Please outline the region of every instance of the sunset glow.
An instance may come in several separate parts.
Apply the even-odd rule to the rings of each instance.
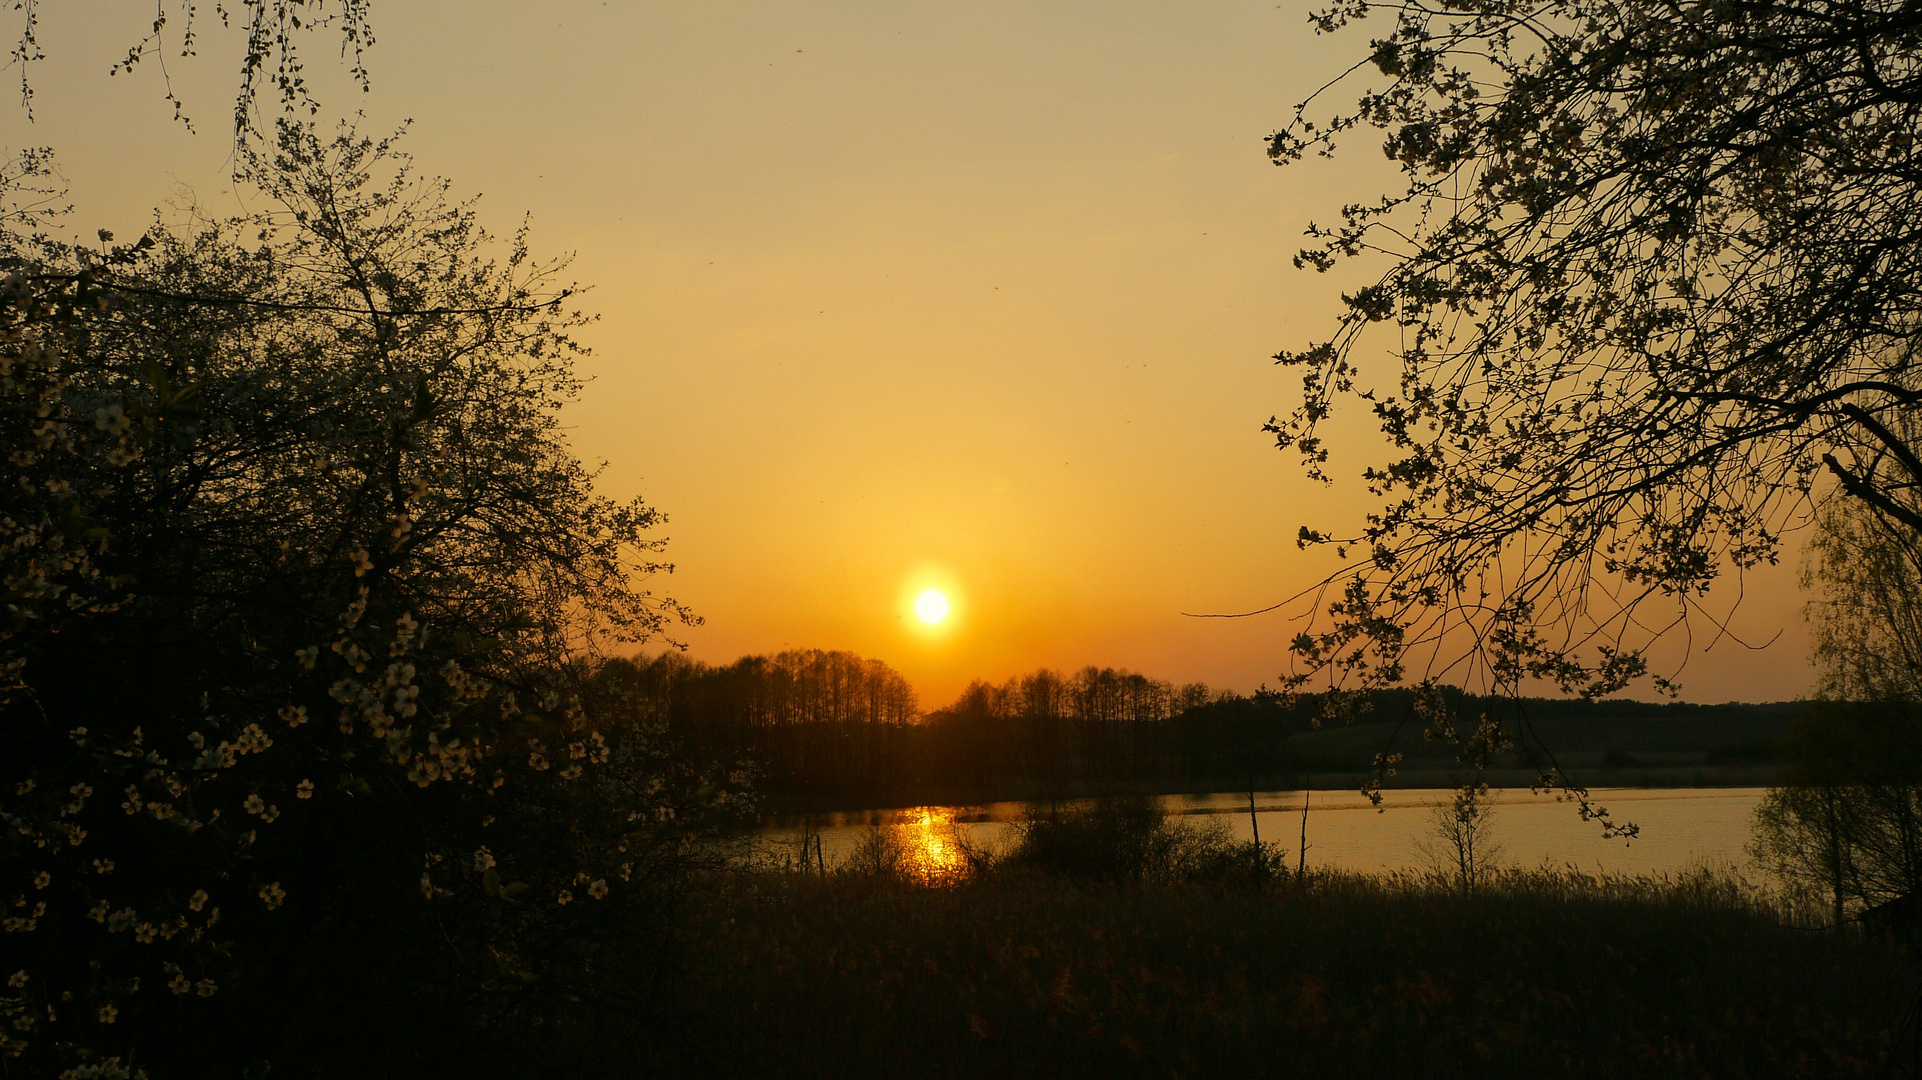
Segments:
[[[1181,614],[1254,611],[1298,594],[1338,566],[1330,554],[1294,548],[1300,527],[1345,530],[1371,509],[1356,476],[1383,453],[1364,412],[1332,417],[1326,432],[1337,487],[1319,486],[1259,428],[1300,394],[1270,358],[1327,334],[1349,279],[1294,270],[1289,260],[1310,221],[1382,177],[1367,154],[1285,172],[1272,166],[1264,142],[1286,110],[1351,62],[1303,31],[1294,6],[1149,6],[1117,19],[1099,5],[898,7],[837,0],[819,8],[556,3],[537,21],[499,0],[484,0],[453,27],[427,6],[383,10],[373,94],[328,64],[306,73],[325,103],[364,108],[363,133],[382,135],[412,117],[406,145],[424,175],[448,175],[461,198],[482,191],[481,221],[504,230],[527,213],[536,255],[576,254],[563,278],[584,283],[586,391],[564,413],[575,451],[607,466],[596,482],[611,497],[642,496],[669,515],[671,576],[655,584],[704,620],[675,632],[693,658],[716,664],[792,646],[846,649],[890,663],[936,708],[978,678],[998,681],[1035,668],[1110,665],[1247,692],[1281,673],[1303,603],[1248,619],[1194,619]],[[152,17],[72,6],[44,14],[34,122],[17,108],[0,116],[11,146],[40,145],[56,133],[77,229],[139,236],[161,202],[187,191],[213,215],[250,209],[232,190],[229,140],[153,119],[158,70],[100,79]],[[1690,669],[1686,692],[1697,699],[1794,697],[1808,685],[1794,557],[1747,574],[1734,631],[1771,649],[1715,651]],[[174,88],[203,121],[231,100],[231,63],[212,56],[172,73]],[[767,146],[742,131],[781,131],[782,169],[766,168]],[[932,620],[917,604],[932,589],[948,601]]]

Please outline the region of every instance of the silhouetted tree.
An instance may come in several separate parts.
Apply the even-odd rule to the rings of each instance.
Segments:
[[[637,1001],[621,936],[597,932],[650,919],[703,820],[732,804],[734,789],[666,758],[653,729],[601,713],[579,684],[605,646],[657,637],[687,613],[643,586],[662,566],[652,507],[603,499],[565,441],[554,410],[577,391],[568,294],[520,240],[497,245],[441,182],[417,179],[392,143],[286,125],[273,154],[246,153],[243,168],[266,210],[238,221],[156,230],[134,246],[99,252],[44,239],[17,215],[0,228],[0,436],[13,473],[0,491],[0,564],[9,593],[0,633],[0,872],[8,903],[3,1050],[34,1075],[124,1076],[135,1063],[158,1075],[231,1075],[285,1061],[419,1073],[418,1059],[478,1054],[486,1031],[556,1031],[587,1002]]]
[[[1791,884],[1826,897],[1838,928],[1847,912],[1922,894],[1922,711],[1922,537],[1871,503],[1848,499],[1823,508],[1809,556],[1806,580],[1818,593],[1809,605],[1821,699],[1810,703],[1790,731],[1783,784],[1768,791],[1756,815],[1752,853]],[[1908,435],[1916,422],[1903,416],[1898,428]],[[1914,493],[1902,492],[1902,502],[1913,503]]]
[[[233,115],[235,140],[246,140],[261,133],[259,99],[265,89],[288,115],[300,110],[312,115],[320,108],[308,89],[300,47],[304,35],[322,32],[339,34],[341,56],[348,59],[350,75],[365,91],[371,85],[363,55],[375,43],[369,16],[373,0],[232,0],[213,9],[220,23],[215,32],[238,27],[244,36]],[[206,11],[191,0],[161,0],[152,7],[147,33],[128,47],[125,57],[111,68],[111,75],[130,74],[143,62],[161,67],[165,99],[174,105],[174,119],[190,124],[183,101],[175,95],[166,67],[168,56],[191,57],[204,47]],[[10,58],[19,71],[22,104],[30,116],[34,93],[33,66],[45,58],[40,41],[40,3],[30,0],[13,4],[18,32]]]
[[[1495,869],[1501,855],[1500,845],[1492,839],[1493,794],[1485,783],[1475,781],[1460,785],[1447,803],[1438,803],[1430,809],[1429,834],[1416,842],[1439,875],[1451,880],[1465,894],[1475,893]]]
[[[1673,3],[1662,0],[1461,0],[1447,4],[1343,0],[1313,18],[1319,32],[1385,19],[1356,65],[1385,79],[1351,111],[1312,116],[1318,92],[1271,141],[1277,163],[1330,152],[1344,135],[1374,127],[1405,181],[1394,191],[1344,207],[1339,225],[1314,227],[1297,264],[1326,270],[1346,260],[1386,268],[1349,294],[1335,336],[1277,357],[1303,373],[1303,404],[1270,428],[1321,477],[1330,462],[1322,426],[1343,396],[1363,399],[1398,456],[1364,474],[1381,507],[1351,534],[1302,529],[1302,544],[1331,544],[1359,562],[1336,582],[1324,619],[1293,642],[1303,668],[1378,683],[1449,667],[1458,652],[1504,691],[1536,677],[1588,695],[1614,691],[1645,672],[1643,625],[1674,624],[1719,577],[1776,560],[1783,535],[1824,490],[1838,490],[1918,533],[1922,515],[1896,495],[1922,478],[1917,444],[1895,421],[1922,402],[1915,378],[1922,241],[1911,220],[1922,193],[1922,13],[1906,0]],[[1375,324],[1400,363],[1399,378],[1377,390],[1360,358]]]

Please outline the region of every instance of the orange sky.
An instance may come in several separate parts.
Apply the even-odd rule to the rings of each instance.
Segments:
[[[413,118],[407,145],[425,170],[485,196],[483,217],[504,233],[529,212],[538,251],[576,251],[575,275],[594,286],[589,391],[567,414],[583,456],[606,460],[609,494],[643,494],[671,515],[672,592],[707,618],[685,636],[699,659],[792,647],[844,648],[883,659],[913,679],[927,708],[944,703],[970,678],[1097,663],[1248,691],[1284,669],[1285,618],[1199,621],[1178,613],[1256,608],[1286,597],[1329,567],[1292,544],[1298,525],[1349,527],[1363,508],[1357,487],[1311,485],[1258,428],[1293,403],[1291,378],[1267,359],[1324,331],[1341,282],[1289,267],[1303,226],[1385,179],[1368,136],[1341,163],[1274,169],[1262,143],[1298,99],[1341,68],[1360,38],[1315,39],[1298,4],[543,3],[465,3],[374,4],[373,93],[351,90],[319,38],[309,44],[308,72],[330,110],[364,109],[370,132]],[[105,72],[152,19],[152,6],[116,4],[118,23],[53,4],[43,16],[35,121],[0,107],[5,145],[54,145],[72,184],[77,230],[138,235],[155,204],[189,193],[215,214],[241,209],[225,182],[235,40],[208,27],[199,58],[169,64],[200,135],[169,122],[157,67],[109,80]],[[1811,682],[1792,566],[1752,580],[1736,625],[1767,650],[1719,644],[1683,672],[1689,699],[1777,699],[1806,693]],[[950,589],[956,611],[941,634],[915,629],[912,593],[934,581]],[[1357,412],[1335,466],[1358,474],[1369,431]]]

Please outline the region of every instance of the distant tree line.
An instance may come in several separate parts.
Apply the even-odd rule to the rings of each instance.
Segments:
[[[645,725],[660,725],[675,743],[701,760],[750,762],[766,808],[787,811],[994,798],[1047,798],[1130,790],[1170,790],[1207,784],[1287,783],[1302,764],[1290,758],[1287,739],[1311,727],[1311,707],[1286,707],[1275,694],[1242,695],[1197,684],[1177,685],[1126,670],[1091,666],[1072,673],[1043,669],[996,684],[976,681],[948,706],[922,714],[908,681],[884,663],[844,651],[796,650],[714,666],[671,653],[608,662],[594,675],[595,692],[616,700]]]
[[[727,665],[709,665],[674,652],[610,661],[595,672],[590,693],[629,713],[646,728],[663,730],[678,749],[702,761],[747,767],[765,804],[780,807],[842,801],[887,789],[886,779],[895,776],[919,714],[917,695],[905,678],[881,662],[841,651],[791,650],[768,656],[748,656]]]
[[[674,652],[607,661],[590,677],[588,696],[601,713],[629,717],[643,730],[660,730],[669,744],[715,776],[739,770],[767,812],[784,813],[1013,799],[1040,800],[1129,793],[1293,788],[1312,774],[1363,774],[1373,751],[1347,740],[1306,737],[1317,728],[1353,722],[1387,725],[1433,736],[1402,741],[1411,769],[1466,769],[1448,732],[1431,732],[1441,715],[1470,726],[1490,717],[1524,726],[1537,721],[1662,719],[1691,729],[1718,716],[1776,714],[1793,706],[1483,698],[1444,686],[1425,710],[1417,689],[1383,689],[1339,702],[1349,715],[1330,714],[1335,704],[1314,695],[1285,696],[1265,689],[1245,695],[1196,683],[1174,684],[1124,669],[1091,666],[1072,672],[1041,669],[997,683],[974,681],[946,706],[923,712],[908,680],[883,662],[842,651],[792,650],[714,666]],[[1544,772],[1553,767],[1546,747],[1532,735],[1492,754],[1487,765]],[[1710,762],[1734,753],[1740,762],[1775,761],[1774,739],[1757,738],[1754,745],[1710,748]]]
[[[1020,790],[1033,796],[1050,797],[1118,790],[1173,790],[1195,786],[1239,786],[1254,776],[1281,783],[1299,769],[1288,753],[1287,738],[1312,727],[1309,711],[1284,706],[1279,696],[1263,691],[1249,697],[1195,683],[1178,686],[1123,669],[1088,666],[1070,674],[1042,669],[997,685],[976,681],[952,704],[927,715],[925,739],[933,756],[928,775],[937,787],[971,790]]]

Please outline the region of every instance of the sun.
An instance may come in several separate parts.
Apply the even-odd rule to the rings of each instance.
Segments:
[[[950,610],[950,603],[946,595],[938,589],[928,589],[920,594],[915,601],[914,608],[917,615],[923,622],[932,625],[939,624],[948,617]]]

